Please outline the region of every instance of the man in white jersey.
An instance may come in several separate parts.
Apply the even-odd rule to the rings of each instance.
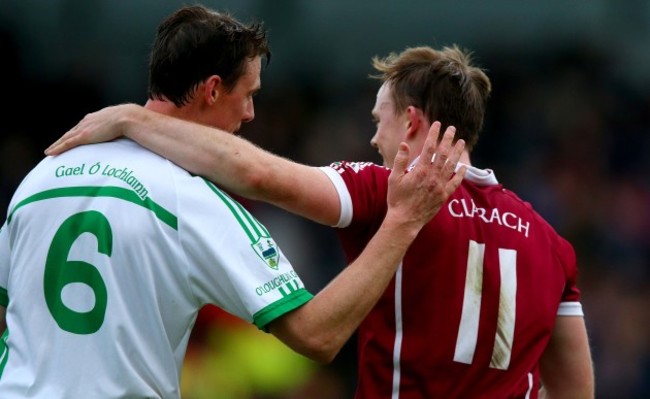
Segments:
[[[427,47],[406,48],[403,52],[372,60],[381,84],[372,113],[378,127],[370,143],[380,151],[386,167],[367,163],[341,161],[324,168],[305,166],[268,153],[240,138],[180,120],[157,115],[135,105],[121,105],[90,114],[53,146],[55,153],[74,145],[111,139],[123,134],[245,197],[264,200],[321,223],[339,227],[338,234],[347,257],[355,260],[379,227],[387,210],[386,195],[390,172],[402,140],[419,149],[423,145],[432,121],[438,120],[457,127],[457,137],[467,141],[461,162],[469,167],[465,179],[440,212],[422,230],[405,255],[394,278],[380,300],[360,326],[358,334],[358,368],[357,399],[508,398],[594,398],[593,367],[577,281],[578,265],[573,248],[532,207],[498,182],[493,171],[472,166],[470,154],[478,140],[492,83],[482,70],[472,65],[470,55],[455,46],[438,50]]]
[[[440,125],[435,125],[421,157],[425,160],[406,172],[409,149],[405,143],[398,155],[388,198],[389,210],[379,231],[360,257],[315,297],[310,294],[265,227],[217,186],[184,170],[128,139],[76,149],[60,156],[46,158],[30,172],[11,199],[7,220],[0,230],[0,326],[4,331],[0,347],[0,398],[179,398],[179,375],[191,329],[200,308],[211,303],[273,334],[294,350],[317,361],[330,362],[379,298],[395,271],[396,265],[419,231],[460,184],[462,173],[451,178],[464,142],[452,146],[453,127],[445,133],[442,146],[436,146]],[[151,56],[149,100],[146,109],[234,132],[254,117],[252,95],[260,88],[261,61],[270,57],[265,33],[259,25],[245,26],[229,16],[198,6],[179,9],[160,25]]]

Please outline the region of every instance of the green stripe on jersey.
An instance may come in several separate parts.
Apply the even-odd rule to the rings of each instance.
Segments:
[[[0,306],[8,307],[9,299],[7,290],[4,288],[0,287]]]
[[[230,211],[237,222],[248,237],[251,243],[251,247],[260,258],[263,261],[271,268],[277,270],[280,260],[280,253],[275,242],[270,235],[267,229],[256,219],[240,204],[225,193],[208,180],[203,179],[206,184],[219,198]]]
[[[7,219],[7,223],[10,223],[13,215],[18,209],[31,203],[43,200],[66,197],[111,197],[127,201],[143,207],[153,212],[157,218],[174,229],[178,230],[178,222],[177,217],[153,201],[149,198],[141,199],[136,193],[131,190],[119,187],[107,186],[81,186],[79,187],[66,187],[47,190],[33,195],[23,200],[16,205],[10,213]]]
[[[231,212],[249,238],[252,243],[258,242],[260,238],[266,237],[270,237],[268,230],[258,221],[240,204],[225,193],[208,180],[203,179],[208,186],[222,201]]]
[[[313,295],[303,288],[298,290],[267,306],[256,313],[253,317],[253,323],[260,329],[266,330],[267,324],[286,313],[295,309],[303,305],[312,299]]]
[[[2,376],[3,372],[8,360],[9,354],[9,349],[6,343],[9,333],[8,327],[4,332],[0,338],[0,377]]]

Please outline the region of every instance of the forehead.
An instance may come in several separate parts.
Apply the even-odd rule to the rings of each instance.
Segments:
[[[375,106],[372,111],[373,115],[382,112],[393,111],[392,91],[390,85],[386,81],[379,89],[377,93]]]

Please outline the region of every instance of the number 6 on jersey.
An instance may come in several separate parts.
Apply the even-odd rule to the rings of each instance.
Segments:
[[[99,253],[110,256],[112,252],[112,231],[109,223],[105,216],[96,211],[88,211],[75,214],[64,221],[55,234],[47,256],[44,275],[44,290],[46,303],[51,314],[61,329],[75,334],[91,334],[99,330],[104,321],[107,305],[107,289],[99,271],[95,266],[83,261],[70,261],[68,257],[73,244],[83,233],[89,233],[95,236],[97,240]],[[62,298],[64,287],[71,283],[81,283],[87,285],[92,289],[95,299],[94,307],[87,312],[78,312],[65,305]]]

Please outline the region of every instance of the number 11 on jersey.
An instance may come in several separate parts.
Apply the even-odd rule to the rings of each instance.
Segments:
[[[483,272],[485,244],[478,243],[470,239],[461,319],[458,332],[454,357],[454,361],[467,364],[472,363],[477,344],[483,285]],[[500,291],[497,327],[490,365],[491,368],[506,370],[509,366],[514,334],[515,320],[517,279],[516,268],[516,250],[499,248]]]

